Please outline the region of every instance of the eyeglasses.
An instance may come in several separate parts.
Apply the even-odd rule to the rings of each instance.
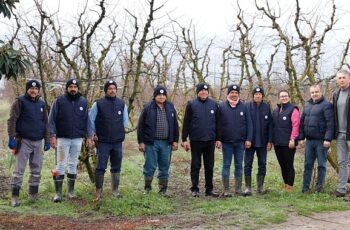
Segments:
[[[281,95],[280,98],[288,98],[290,96],[286,95]]]

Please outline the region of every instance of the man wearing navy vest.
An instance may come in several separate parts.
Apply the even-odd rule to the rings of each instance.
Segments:
[[[234,157],[234,162],[235,168],[234,172],[235,184],[235,195],[243,195],[242,188],[243,160],[244,154],[244,150],[250,148],[252,139],[253,131],[251,116],[247,107],[239,98],[240,89],[239,85],[233,84],[228,86],[227,95],[227,99],[220,104],[219,109],[219,139],[222,144],[223,161],[222,172],[222,178],[224,189],[223,197],[227,197],[231,196],[229,189],[230,168],[232,161],[232,157]]]
[[[20,205],[19,194],[22,185],[25,168],[28,161],[30,170],[29,175],[29,198],[36,201],[38,193],[38,189],[40,182],[43,159],[42,144],[42,140],[45,138],[44,151],[50,150],[49,135],[47,125],[48,118],[45,103],[40,97],[39,93],[40,89],[40,83],[35,80],[30,80],[26,82],[26,91],[25,95],[18,97],[11,107],[10,116],[8,120],[8,130],[9,140],[8,147],[13,150],[14,155],[15,153],[16,165],[11,179],[12,199],[11,204],[14,208]]]
[[[299,144],[304,147],[304,140],[306,137],[305,150],[305,154],[304,171],[302,193],[310,193],[310,186],[313,170],[314,163],[316,159],[318,163],[317,172],[316,192],[322,192],[326,175],[328,149],[334,136],[334,118],[333,105],[328,101],[323,96],[319,85],[312,85],[310,88],[311,99],[306,102],[301,116],[299,134]]]
[[[201,166],[201,158],[203,158],[205,173],[205,196],[218,196],[218,194],[213,191],[213,171],[215,158],[214,157],[215,146],[217,139],[217,123],[218,105],[216,101],[208,97],[209,93],[209,85],[205,83],[200,83],[196,85],[196,90],[197,98],[188,102],[185,111],[182,134],[182,145],[186,152],[191,149],[191,177],[192,185],[191,189],[193,197],[199,197],[199,174]],[[190,142],[186,141],[189,136]]]
[[[76,197],[74,190],[75,181],[77,176],[77,168],[78,160],[81,150],[83,138],[88,136],[88,129],[89,125],[87,101],[79,92],[79,83],[77,79],[71,79],[66,82],[65,90],[66,90],[65,94],[58,97],[54,102],[51,109],[49,117],[49,122],[50,142],[52,147],[56,149],[57,159],[57,163],[56,167],[57,175],[53,175],[56,194],[52,201],[57,202],[62,202],[62,186],[66,169],[67,167],[67,186],[68,198],[72,199]],[[90,133],[90,139],[92,134]]]
[[[117,98],[117,82],[110,80],[104,84],[105,97],[98,99],[93,105],[90,111],[89,115],[91,123],[90,123],[95,134],[95,140],[97,140],[97,151],[98,163],[95,171],[96,189],[96,197],[95,201],[99,201],[101,198],[105,172],[107,167],[108,161],[110,158],[111,166],[110,170],[111,176],[112,193],[114,197],[121,197],[118,189],[120,180],[120,175],[122,160],[122,143],[125,138],[125,129],[128,125],[128,116],[127,107],[122,99]]]
[[[257,87],[253,89],[253,101],[247,103],[247,106],[252,118],[253,134],[252,144],[251,148],[245,149],[244,160],[244,173],[246,190],[244,195],[248,195],[248,196],[252,194],[251,188],[252,176],[251,178],[252,171],[252,167],[254,159],[254,155],[256,151],[258,162],[258,171],[256,176],[257,186],[257,190],[258,194],[263,194],[265,191],[263,186],[266,174],[267,152],[271,150],[272,146],[272,116],[270,107],[267,103],[263,102],[264,92],[263,87]]]
[[[158,166],[158,177],[159,193],[162,195],[166,195],[168,184],[170,161],[172,151],[176,151],[178,147],[177,143],[179,139],[179,129],[177,119],[176,111],[173,104],[167,101],[167,92],[165,87],[161,86],[157,86],[154,90],[153,96],[153,100],[145,105],[139,119],[137,134],[137,137],[139,145],[139,151],[144,153],[145,161],[143,171],[145,182],[145,195],[150,191],[154,173]]]

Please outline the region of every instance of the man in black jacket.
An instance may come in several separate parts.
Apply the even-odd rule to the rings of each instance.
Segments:
[[[157,167],[159,171],[158,175],[159,193],[166,196],[167,186],[168,188],[169,171],[171,156],[171,152],[178,150],[179,130],[176,112],[173,104],[167,101],[167,92],[165,87],[161,86],[157,86],[154,90],[153,96],[153,100],[147,104],[145,106],[140,116],[138,126],[137,135],[139,146],[139,151],[144,153],[145,161],[143,172],[145,181],[145,195],[153,188],[151,186],[154,174]]]
[[[335,120],[335,134],[337,149],[337,158],[339,169],[339,182],[335,194],[336,197],[344,197],[346,193],[346,187],[348,179],[348,168],[350,149],[350,86],[350,76],[348,70],[341,70],[337,72],[336,79],[339,88],[335,92],[333,96],[333,101]]]
[[[209,85],[205,83],[200,83],[196,85],[196,90],[197,98],[188,102],[185,111],[182,134],[182,145],[186,152],[191,149],[191,177],[192,185],[191,189],[193,197],[199,197],[199,174],[201,166],[201,159],[203,154],[204,167],[205,169],[205,192],[206,196],[218,196],[218,194],[213,191],[213,176],[215,143],[219,143],[217,138],[218,106],[217,102],[208,97],[209,93]],[[186,141],[189,135],[190,142]]]
[[[304,172],[302,193],[310,193],[310,184],[313,170],[314,162],[317,158],[318,164],[316,190],[318,192],[322,192],[326,174],[327,158],[328,149],[333,138],[334,134],[334,116],[332,104],[323,97],[320,86],[318,85],[312,85],[310,88],[311,99],[306,102],[301,118],[300,124],[299,135],[300,145],[304,146],[304,140],[306,137]]]
[[[246,190],[245,191],[245,195],[251,195],[251,184],[252,180],[251,175],[252,171],[252,167],[254,158],[255,151],[258,159],[258,172],[256,177],[257,179],[257,192],[260,194],[264,193],[264,187],[263,187],[266,174],[267,152],[271,150],[272,146],[272,116],[270,107],[267,103],[263,102],[264,92],[263,87],[256,87],[253,91],[253,101],[247,103],[248,110],[249,110],[252,118],[253,132],[252,147],[245,150],[244,159],[244,173]]]

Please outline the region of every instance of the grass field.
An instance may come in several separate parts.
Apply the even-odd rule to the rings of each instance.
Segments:
[[[94,192],[94,186],[90,181],[83,167],[79,171],[76,188],[78,199],[69,202],[65,196],[63,203],[57,204],[51,201],[54,195],[54,187],[50,171],[54,166],[54,150],[45,153],[41,184],[39,190],[40,198],[36,203],[27,200],[28,176],[28,167],[26,172],[20,196],[22,203],[19,208],[12,208],[9,204],[10,197],[9,190],[6,196],[0,199],[0,214],[12,215],[21,219],[27,216],[65,218],[70,218],[80,221],[106,221],[112,218],[116,222],[120,221],[135,222],[152,217],[161,221],[155,226],[168,229],[177,228],[190,228],[198,226],[202,228],[215,228],[223,226],[235,228],[254,229],[286,221],[290,214],[310,215],[314,213],[343,210],[350,210],[350,206],[341,199],[335,198],[332,194],[336,186],[337,176],[334,170],[328,166],[325,190],[323,193],[306,195],[301,194],[301,188],[303,168],[303,152],[296,153],[296,176],[294,192],[288,193],[281,191],[282,183],[279,166],[273,151],[268,153],[268,167],[266,181],[267,194],[258,196],[254,193],[252,197],[209,198],[204,196],[204,179],[203,170],[201,170],[201,195],[198,199],[190,197],[190,154],[180,150],[173,153],[168,194],[169,198],[163,197],[157,193],[157,179],[153,183],[153,191],[147,195],[143,195],[144,182],[142,172],[144,158],[138,151],[134,132],[127,136],[124,146],[124,154],[120,189],[123,196],[121,199],[112,198],[110,188],[110,173],[106,173],[103,199],[98,210],[93,206]],[[10,176],[13,169],[13,163],[5,142],[1,145],[0,164],[2,168],[2,174]],[[216,150],[216,163],[214,173],[214,187],[217,192],[222,192],[221,177],[222,153]],[[144,222],[137,228],[146,229],[154,228],[154,222]],[[253,175],[256,175],[257,163],[255,158]],[[255,190],[255,177],[252,184]],[[66,192],[66,181],[64,187],[64,195]],[[2,126],[5,119],[1,117]],[[233,178],[230,185],[233,189]],[[233,175],[233,165],[230,173]],[[0,181],[3,185],[6,181]],[[5,113],[0,112],[3,117]]]

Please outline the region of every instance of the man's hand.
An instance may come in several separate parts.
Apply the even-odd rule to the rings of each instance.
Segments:
[[[221,141],[217,141],[216,140],[215,145],[217,149],[221,149],[222,145]]]
[[[271,151],[272,149],[272,144],[273,143],[269,142],[267,144],[267,151]]]
[[[144,154],[145,150],[145,144],[144,143],[140,143],[138,148],[140,152],[143,152]]]
[[[300,140],[298,143],[299,147],[302,148],[305,146],[305,141],[304,140]]]
[[[87,138],[86,141],[86,145],[89,149],[93,148],[94,144],[94,143],[91,138]]]
[[[329,148],[331,144],[331,142],[329,141],[324,141],[323,145],[325,148]]]
[[[50,143],[52,147],[52,148],[56,149],[57,147],[57,140],[56,136],[54,136],[50,138]]]
[[[186,141],[184,142],[182,142],[181,146],[183,147],[186,152],[188,152],[190,149],[190,144]]]
[[[178,143],[177,142],[173,142],[172,145],[172,151],[174,151],[178,150]]]
[[[245,141],[245,149],[247,149],[251,148],[252,144],[251,141],[247,141],[249,140]]]

